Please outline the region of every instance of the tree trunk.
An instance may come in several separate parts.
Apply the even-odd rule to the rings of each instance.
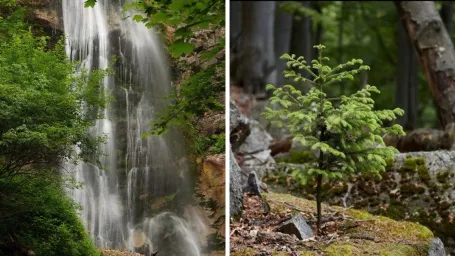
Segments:
[[[313,56],[317,56],[318,52],[318,50],[312,47],[315,45],[318,45],[322,43],[323,27],[322,22],[318,22],[317,25],[316,30],[315,39],[311,46],[311,47],[313,51]],[[318,12],[320,14],[322,14],[322,10],[320,6],[317,1],[312,1],[311,4],[312,8]]]
[[[292,32],[291,51],[298,56],[304,56],[308,63],[310,63],[313,57],[313,36],[312,21],[310,17],[304,16],[299,20],[297,20],[293,23]],[[304,7],[311,8],[311,1],[303,1],[302,4]]]
[[[317,189],[316,193],[317,211],[317,235],[320,236],[321,234],[321,220],[322,214],[321,195],[322,179],[322,175],[319,174],[317,177]]]
[[[408,35],[418,55],[431,91],[439,112],[439,119],[443,127],[455,121],[455,53],[452,42],[449,35],[439,14],[436,9],[434,2],[428,1],[401,1],[395,3],[399,14]]]
[[[290,53],[292,30],[293,17],[290,13],[282,11],[277,6],[275,20],[276,18],[275,27],[275,57],[276,61],[277,81],[277,86],[283,86],[286,82],[287,79],[284,77],[283,72],[286,68],[286,61],[278,58],[285,53]]]
[[[236,44],[231,63],[231,77],[234,84],[244,88],[245,92],[263,96],[266,83],[275,83],[275,76],[273,73],[275,62],[274,43],[274,22],[275,2],[267,2],[263,1],[259,2],[247,1],[242,1],[242,10],[247,10],[241,12],[241,22],[242,28],[240,36]]]
[[[342,1],[341,4],[339,17],[338,24],[338,54],[337,63],[341,64],[343,60],[342,55],[343,34],[344,26],[344,17],[343,8],[344,6]],[[341,95],[345,95],[345,83],[340,83]]]
[[[296,56],[303,56],[308,64],[313,58],[313,33],[312,22],[311,18],[306,16],[302,16],[300,20],[294,20],[292,30],[291,49],[291,53],[296,54]],[[310,87],[310,84],[300,83],[295,85],[295,87],[300,90],[305,91]],[[305,7],[310,8],[312,7],[310,1],[302,1],[302,5]],[[310,78],[307,73],[303,73],[304,77]]]
[[[239,1],[231,1],[230,4],[230,22],[229,26],[230,30],[230,33],[231,43],[235,37],[236,39],[241,30],[241,2]]]
[[[442,3],[442,7],[440,11],[441,19],[442,19],[449,34],[449,37],[452,33],[453,23],[453,11],[454,13],[453,6],[453,2],[451,1],[443,1]]]
[[[396,101],[396,105],[404,110],[405,114],[399,119],[399,123],[403,126],[405,130],[413,130],[416,124],[418,107],[417,104],[417,91],[418,87],[417,80],[417,62],[415,54],[410,41],[401,22],[398,22],[398,57],[397,70]]]

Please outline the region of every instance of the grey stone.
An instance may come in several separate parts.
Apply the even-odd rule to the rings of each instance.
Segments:
[[[429,251],[429,256],[444,256],[446,255],[443,242],[438,238],[434,238],[431,242],[430,244]]]
[[[268,203],[262,196],[261,191],[261,187],[265,186],[262,182],[258,180],[256,173],[256,172],[252,171],[254,172],[249,173],[247,183],[243,190],[244,193],[250,193],[258,196],[261,198],[263,207],[266,214],[270,213],[270,207]]]
[[[277,231],[288,234],[292,235],[293,234],[299,239],[301,240],[309,238],[313,236],[313,233],[311,228],[306,222],[303,218],[301,214],[297,214],[292,217],[292,218],[287,221],[286,221],[276,228]]]
[[[258,179],[256,174],[253,170],[253,172],[249,173],[247,183],[247,185],[243,188],[243,192],[246,193],[251,193],[258,196],[262,197],[262,196],[260,192],[260,188]]]
[[[250,134],[250,129],[249,125],[248,120],[246,117],[241,114],[233,102],[231,100],[230,107],[230,142],[232,150],[235,151],[243,144],[246,139]]]
[[[241,174],[241,170],[239,166],[236,161],[235,157],[231,149],[230,152],[230,216],[237,216],[241,215],[243,208],[243,194]]]
[[[249,127],[251,132],[239,149],[239,152],[245,154],[251,154],[255,152],[259,152],[268,150],[270,144],[273,139],[270,134],[266,131],[258,121],[254,120],[248,120]]]

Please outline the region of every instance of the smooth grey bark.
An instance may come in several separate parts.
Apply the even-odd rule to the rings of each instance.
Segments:
[[[229,23],[230,35],[231,41],[237,37],[241,30],[241,3],[243,2],[237,1],[231,1],[230,4],[230,25]]]
[[[231,77],[234,83],[239,86],[244,88],[246,93],[259,94],[264,94],[265,85],[268,83],[275,83],[276,74],[273,72],[275,68],[274,35],[274,24],[275,2],[270,2],[262,1],[258,2],[250,1],[242,1],[241,24],[241,32],[235,45],[232,51],[233,58],[231,60]]]
[[[298,56],[303,56],[309,63],[313,58],[313,34],[312,21],[310,17],[304,16],[298,20],[296,19],[293,23],[292,32],[291,51]],[[310,8],[312,7],[310,1],[302,1],[302,5],[305,7]]]
[[[450,35],[452,34],[453,24],[453,13],[454,11],[453,6],[453,2],[451,1],[444,1],[443,0],[442,5],[440,12],[441,18],[442,19],[449,34]]]
[[[281,86],[285,84],[287,79],[284,77],[283,72],[286,68],[286,61],[279,59],[282,55],[286,53],[290,54],[291,41],[292,33],[293,15],[287,12],[280,10],[279,6],[277,6],[276,11],[275,17],[276,21],[275,22],[275,48],[276,70],[277,74],[276,75],[277,82],[276,86]]]
[[[296,16],[294,20],[292,28],[291,49],[291,53],[297,56],[303,56],[308,63],[310,63],[314,56],[314,52],[313,45],[314,47],[313,25],[312,18],[295,14]],[[305,91],[310,88],[309,84],[302,83],[294,84],[296,88],[300,90]],[[308,8],[312,8],[312,5],[310,1],[301,1],[302,5]],[[303,73],[305,77],[309,78],[309,74]]]
[[[323,26],[321,22],[320,22],[318,23],[317,24],[315,38],[315,39],[312,46],[311,47],[313,51],[313,56],[317,56],[318,52],[318,50],[312,47],[315,45],[317,45],[321,44],[322,40],[323,30]],[[322,10],[318,2],[319,1],[311,1],[311,6],[320,14],[322,14]]]
[[[341,3],[340,11],[339,18],[340,16],[338,23],[338,50],[337,63],[343,63],[343,51],[342,47],[343,41],[344,21],[344,5],[342,1]],[[345,85],[344,83],[340,83],[341,94],[343,95],[346,93],[345,90]]]
[[[430,1],[401,1],[395,3],[397,10],[404,25],[408,35],[416,51],[423,69],[437,107],[439,114],[439,118],[442,128],[449,124],[455,122],[455,53],[451,39],[435,6],[434,2]]]
[[[417,64],[417,59],[412,45],[407,35],[403,25],[400,21],[398,24],[398,59],[397,68],[396,101],[396,105],[404,110],[405,114],[399,118],[399,123],[403,126],[405,130],[413,130],[416,126],[418,115],[418,87]]]

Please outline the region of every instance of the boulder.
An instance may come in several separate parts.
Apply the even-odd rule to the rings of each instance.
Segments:
[[[438,238],[434,238],[431,242],[429,248],[429,256],[444,256],[446,255],[443,242]]]
[[[303,218],[301,214],[296,214],[290,219],[284,222],[279,226],[275,229],[278,231],[283,233],[292,235],[293,233],[299,240],[307,239],[313,236],[313,233],[311,228],[306,222]]]

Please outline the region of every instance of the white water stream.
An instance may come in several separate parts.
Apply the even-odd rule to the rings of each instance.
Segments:
[[[145,138],[140,136],[149,130],[151,119],[168,104],[163,98],[171,91],[171,85],[167,61],[162,51],[162,45],[153,30],[146,28],[144,24],[133,22],[131,17],[124,19],[128,14],[120,14],[125,0],[98,0],[94,8],[84,8],[84,0],[63,0],[63,17],[66,40],[66,51],[71,60],[81,62],[80,67],[89,70],[107,68],[113,55],[119,57],[115,69],[116,75],[104,78],[104,91],[115,100],[103,111],[104,119],[98,120],[89,132],[98,136],[106,134],[108,139],[101,147],[105,156],[100,157],[101,166],[85,163],[72,167],[71,175],[78,181],[84,184],[83,188],[69,192],[72,198],[83,207],[80,215],[98,247],[134,250],[145,246],[149,251],[158,250],[164,255],[171,252],[175,255],[199,256],[196,235],[185,220],[170,212],[164,212],[154,216],[148,216],[152,209],[153,200],[176,194],[185,187],[185,181],[178,174],[187,169],[181,136],[178,132],[172,131],[165,136],[152,136]]]

